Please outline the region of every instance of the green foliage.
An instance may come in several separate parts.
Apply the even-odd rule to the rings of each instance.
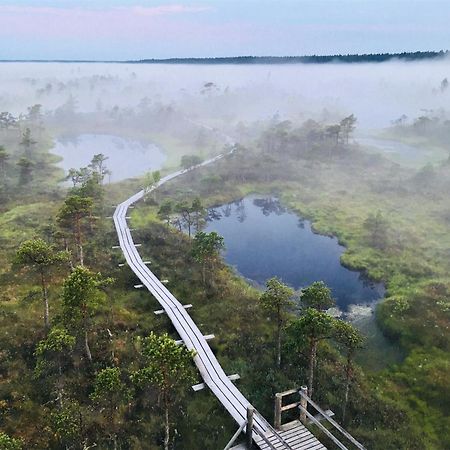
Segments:
[[[22,243],[17,251],[16,262],[21,265],[30,267],[40,273],[55,265],[66,262],[68,261],[69,255],[65,252],[58,252],[53,245],[49,244],[40,238],[28,240]]]
[[[32,175],[34,163],[25,157],[21,157],[17,163],[17,167],[18,166],[20,170],[19,185],[24,185],[28,183],[32,180]]]
[[[317,352],[319,342],[332,337],[336,324],[336,320],[325,312],[312,308],[306,308],[298,319],[293,320],[288,327],[287,331],[290,342],[290,347],[297,351],[302,351],[306,340],[308,348],[309,369],[308,380],[308,394],[311,398],[313,396],[315,381],[315,374],[317,362]]]
[[[266,289],[260,297],[260,301],[263,308],[267,311],[272,314],[278,314],[289,306],[293,306],[294,302],[292,301],[292,297],[294,293],[293,289],[289,287],[283,283],[277,278],[273,277],[266,282]]]
[[[152,332],[149,336],[139,339],[137,343],[140,348],[140,352],[142,356],[144,367],[133,373],[132,378],[133,382],[142,387],[148,385],[155,385],[163,391],[168,392],[178,387],[185,387],[194,382],[195,380],[192,363],[195,352],[187,349],[185,346],[176,344],[167,334],[157,335]]]
[[[183,155],[181,159],[181,167],[184,169],[189,169],[199,164],[203,161],[202,158],[197,155]]]
[[[418,346],[439,348],[448,351],[450,347],[450,341],[448,335],[448,330],[450,326],[450,282],[443,280],[429,280],[418,285],[415,289],[411,289],[402,294],[389,296],[385,301],[378,306],[377,313],[384,331],[389,336],[394,339],[399,339],[404,347],[411,348]]]
[[[219,252],[224,248],[224,238],[215,232],[206,233],[198,230],[194,237],[192,245],[192,255],[196,261],[202,265],[202,278],[204,283],[206,283],[206,268],[212,269],[219,256]]]
[[[95,154],[93,157],[89,166],[92,170],[92,171],[98,175],[101,184],[105,176],[111,173],[106,167],[105,163],[109,158],[105,156],[106,155],[99,153],[101,154]]]
[[[90,176],[90,173],[88,168],[87,167],[83,167],[79,169],[75,169],[73,168],[69,169],[68,173],[65,179],[67,180],[71,180],[74,188],[78,186],[78,185],[82,185],[86,183]]]
[[[38,238],[23,242],[17,251],[16,256],[16,263],[30,268],[39,274],[44,304],[44,321],[47,328],[49,327],[49,308],[47,286],[51,273],[51,268],[68,261],[70,255],[66,252],[59,252],[55,250],[53,245],[47,243],[42,239]]]
[[[103,303],[104,298],[101,289],[114,281],[110,278],[103,278],[100,273],[95,273],[83,266],[77,266],[64,281],[62,295],[63,321],[69,328],[85,327],[89,317],[95,313],[99,306]]]
[[[162,220],[166,221],[167,225],[171,224],[170,223],[170,218],[173,211],[173,203],[169,200],[164,200],[160,207],[158,211],[158,217]]]
[[[42,341],[40,341],[36,348],[36,355],[41,356],[48,352],[53,352],[58,353],[73,349],[75,342],[75,338],[68,333],[64,328],[54,327],[50,331],[46,339]]]
[[[196,353],[192,350],[188,350],[184,345],[177,345],[175,341],[169,337],[166,333],[162,335],[157,335],[153,333],[137,342],[143,359],[144,367],[135,372],[131,376],[132,380],[138,387],[143,388],[150,386],[155,386],[161,394],[164,406],[165,424],[165,431],[164,446],[165,450],[169,450],[170,434],[170,421],[169,416],[170,410],[176,402],[180,402],[189,384],[191,384],[195,381],[192,360]]]
[[[341,320],[336,320],[333,325],[334,331],[334,336],[337,342],[345,349],[348,354],[352,354],[357,349],[362,347],[364,342],[364,338],[361,332],[356,328],[348,322]]]
[[[192,254],[195,260],[200,263],[204,263],[205,261],[217,258],[219,254],[220,250],[224,249],[224,241],[223,237],[219,235],[215,232],[206,233],[201,231],[196,233],[193,240]]]
[[[69,400],[64,402],[63,406],[55,410],[50,413],[49,424],[53,434],[58,441],[60,445],[67,446],[73,445],[79,443],[82,433],[82,419],[80,405],[75,401]]]
[[[336,321],[333,317],[326,313],[312,308],[306,308],[298,319],[292,321],[288,327],[288,333],[291,334],[292,338],[296,340],[300,343],[301,339],[306,337],[311,340],[319,340],[331,338],[333,334]]]
[[[0,145],[0,168],[1,174],[0,172],[1,177],[1,181],[4,185],[6,182],[6,170],[7,162],[10,157],[10,155],[7,151],[3,145]]]
[[[122,401],[129,398],[129,393],[125,385],[121,379],[121,371],[119,367],[110,368],[112,367],[103,369],[97,373],[94,383],[94,389],[90,396],[93,401],[100,404],[112,404],[116,405]]]
[[[324,311],[330,308],[335,305],[335,301],[332,297],[330,288],[327,287],[323,281],[319,281],[311,284],[309,287],[302,289],[300,298],[303,306],[307,308],[313,308],[319,311]]]
[[[46,338],[38,343],[36,347],[35,354],[37,356],[37,360],[35,372],[37,376],[41,376],[45,373],[57,369],[61,370],[62,360],[70,354],[75,346],[76,338],[68,333],[67,330],[61,327],[53,327]]]
[[[0,450],[20,450],[23,448],[22,443],[20,439],[13,438],[2,432],[0,432]]]
[[[58,214],[58,221],[62,224],[73,227],[77,224],[79,220],[91,214],[93,206],[93,202],[92,198],[88,197],[84,197],[79,195],[69,195],[65,200],[63,205],[60,210]],[[73,221],[73,224],[70,223]]]
[[[153,171],[152,174],[153,181],[155,185],[159,183],[161,180],[161,174],[159,170],[155,170],[157,171]]]
[[[270,313],[270,315],[274,316],[277,324],[277,364],[279,368],[281,364],[281,329],[287,318],[286,311],[288,308],[294,305],[292,298],[294,291],[275,277],[273,277],[266,282],[266,289],[260,297],[260,303],[263,309]]]

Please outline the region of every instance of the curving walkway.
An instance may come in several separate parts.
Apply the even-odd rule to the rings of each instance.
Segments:
[[[121,249],[129,266],[164,309],[187,348],[196,351],[194,361],[205,383],[227,410],[240,427],[246,422],[247,407],[251,406],[249,402],[234,385],[226,375],[201,332],[183,306],[150,270],[144,263],[137,250],[127,223],[127,211],[129,206],[143,198],[145,192],[143,189],[117,206],[113,217]],[[254,419],[253,438],[260,448],[283,450],[284,449],[326,449],[305,427],[305,440],[307,437],[308,445],[297,446],[289,444],[281,435],[274,430],[261,414],[255,412]],[[152,190],[190,170],[213,163],[226,155],[221,154],[202,163],[188,170],[181,170],[164,177]]]

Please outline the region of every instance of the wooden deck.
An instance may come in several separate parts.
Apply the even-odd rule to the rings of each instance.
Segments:
[[[298,420],[289,423],[282,426],[282,429],[278,433],[292,450],[327,450],[308,429]],[[270,450],[269,445],[258,438],[256,442],[261,450]],[[266,436],[276,449],[280,448],[269,432]]]

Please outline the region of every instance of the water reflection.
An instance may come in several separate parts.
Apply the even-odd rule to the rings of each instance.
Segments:
[[[135,140],[110,135],[88,134],[80,135],[66,135],[59,137],[56,141],[52,152],[63,158],[59,165],[67,172],[71,168],[75,168],[84,167],[88,165],[94,154],[102,153],[109,158],[106,162],[108,168],[112,173],[109,181],[117,181],[141,175],[147,172],[161,168],[166,158],[163,152],[155,145]]]
[[[345,310],[352,304],[369,304],[383,296],[384,292],[383,286],[371,282],[359,273],[345,268],[340,264],[340,257],[345,248],[338,244],[337,239],[316,234],[312,231],[310,222],[287,210],[275,197],[248,196],[242,200],[214,208],[208,209],[206,231],[216,231],[224,237],[226,246],[225,258],[228,264],[234,266],[241,275],[263,286],[266,280],[273,276],[277,276],[296,289],[302,288],[318,280],[322,280],[329,285],[340,309]]]

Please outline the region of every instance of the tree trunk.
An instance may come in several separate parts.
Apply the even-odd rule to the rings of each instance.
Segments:
[[[84,259],[82,241],[81,232],[81,228],[80,219],[76,217],[76,239],[78,250],[79,257],[79,261],[81,266],[84,266]]]
[[[342,422],[345,423],[346,411],[348,401],[352,372],[351,354],[349,353],[347,356],[346,371],[345,369],[346,377],[345,389],[344,398],[342,416]]]
[[[44,321],[45,327],[48,331],[49,327],[49,312],[48,293],[44,274],[45,273],[41,272],[41,281],[42,291],[44,303]]]
[[[277,364],[278,368],[281,368],[281,325],[282,325],[280,308],[278,305],[277,318]]]
[[[70,269],[73,270],[74,268],[72,259],[72,255],[70,251],[69,250],[67,239],[64,237],[63,239],[64,243],[65,251],[70,255],[69,262]]]
[[[2,182],[5,187],[6,185],[6,176],[5,163],[6,162],[2,161],[1,166],[2,178]]]
[[[62,371],[62,367],[61,356],[59,356],[58,359],[59,360],[58,365],[59,378],[58,383],[58,390],[59,408],[62,409],[63,407],[63,388]]]
[[[317,344],[317,340],[313,339],[312,338],[310,347],[309,364],[308,388],[308,395],[311,399],[313,395],[314,370],[316,362]]]
[[[92,356],[88,340],[88,333],[86,329],[85,333],[84,338],[85,349],[87,357],[90,362],[92,362]]]
[[[164,446],[164,450],[169,450],[170,434],[169,412],[169,406],[167,398],[166,399],[167,394],[165,394],[165,401],[164,399],[165,405],[165,431]]]
[[[206,285],[206,265],[205,261],[202,265],[202,279],[203,285]]]

